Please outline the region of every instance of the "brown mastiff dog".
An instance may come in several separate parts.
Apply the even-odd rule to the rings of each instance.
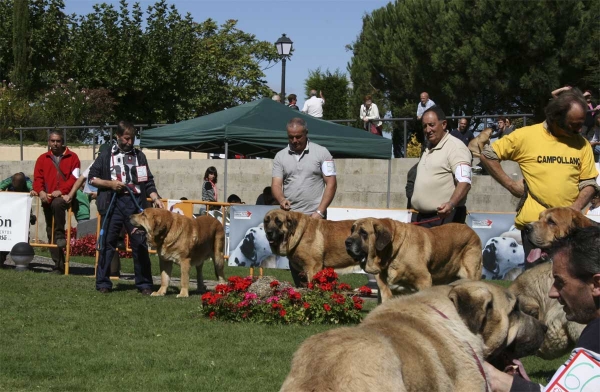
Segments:
[[[481,149],[483,151],[484,146],[490,144],[490,137],[493,131],[492,128],[486,128],[477,135],[477,136],[468,143],[468,148],[471,152],[474,157],[479,158]]]
[[[220,282],[225,282],[224,273],[224,245],[225,233],[222,223],[210,216],[202,216],[194,219],[162,209],[154,208],[148,208],[141,213],[130,216],[131,225],[146,230],[149,242],[156,248],[159,259],[161,275],[161,286],[159,290],[152,293],[152,296],[165,296],[168,287],[173,263],[179,264],[181,268],[181,288],[178,297],[189,297],[189,273],[192,266],[196,266],[198,287],[201,292],[205,290],[203,279],[202,268],[204,261],[210,257],[214,263],[216,276]]]
[[[559,207],[545,210],[540,213],[539,220],[528,224],[523,229],[529,240],[537,249],[532,250],[528,257],[528,262],[533,262],[540,258],[546,258],[546,254],[543,250],[550,247],[551,242],[555,239],[565,237],[574,227],[587,227],[599,224],[588,218],[580,212],[567,207]]]
[[[354,392],[375,391],[382,392],[487,391],[491,390],[482,366],[484,359],[503,369],[505,361],[532,354],[543,341],[544,326],[536,319],[519,311],[516,297],[501,287],[481,281],[462,280],[449,285],[433,287],[409,296],[396,297],[375,308],[358,326],[337,328],[308,338],[295,353],[291,365],[291,370],[281,388],[282,392],[320,391],[339,392]]]
[[[562,305],[555,299],[551,299],[548,295],[554,281],[552,273],[552,262],[543,263],[524,272],[511,284],[508,290],[518,298],[521,310],[543,322],[548,328],[543,343],[535,355],[547,360],[558,358],[572,350],[586,325],[567,321]]]
[[[544,263],[522,273],[511,285],[509,290],[518,297],[522,310],[544,322],[548,328],[545,340],[536,355],[545,359],[552,359],[557,358],[571,351],[585,326],[574,322],[567,321],[562,305],[555,299],[551,299],[548,294],[553,283],[552,263]],[[528,261],[534,261],[540,258],[547,258],[546,251],[554,240],[566,236],[574,227],[589,227],[597,224],[579,212],[567,207],[548,209],[540,213],[538,221],[527,224],[524,230],[532,244],[539,247],[531,252]]]
[[[274,254],[288,257],[290,263],[297,269],[305,272],[309,283],[315,274],[326,267],[337,269],[358,265],[346,252],[343,240],[347,237],[354,220],[332,221],[311,218],[307,215],[297,212],[272,209],[264,216],[264,228],[267,239]]]
[[[426,228],[389,219],[364,218],[355,221],[351,229],[351,235],[345,240],[347,252],[358,261],[365,272],[376,275],[382,301],[392,298],[392,292],[417,291],[436,285],[449,283],[462,278],[480,280],[482,272],[482,250],[481,241],[475,232],[466,225],[452,223],[433,228]]]

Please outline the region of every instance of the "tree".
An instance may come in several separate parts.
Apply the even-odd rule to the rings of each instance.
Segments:
[[[322,91],[327,103],[323,107],[323,118],[328,120],[339,119],[356,118],[358,114],[351,114],[349,107],[349,83],[346,74],[342,73],[338,68],[333,74],[328,69],[324,72],[319,67],[315,70],[309,71],[309,75],[305,82],[305,90],[306,98],[310,98],[310,90]],[[358,109],[354,111],[358,113]]]
[[[23,94],[27,94],[30,85],[29,72],[30,68],[29,59],[28,37],[29,33],[29,12],[27,0],[15,0],[13,8],[13,38],[12,42],[14,62],[11,74],[11,80],[19,89]]]
[[[543,109],[553,89],[565,84],[596,89],[600,88],[600,79],[596,76],[600,63],[600,23],[595,11],[600,9],[600,0],[546,1],[530,1],[524,2],[481,0],[472,1],[458,0],[431,1],[417,0],[390,3],[364,17],[362,31],[350,48],[354,53],[348,68],[355,91],[364,91],[369,86],[382,91],[394,116],[411,101],[416,108],[420,91],[425,91],[449,114],[494,114],[498,113],[533,112],[538,120],[543,118]]]

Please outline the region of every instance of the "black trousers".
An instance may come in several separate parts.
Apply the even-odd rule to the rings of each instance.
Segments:
[[[52,198],[50,205],[43,205],[43,212],[45,217],[46,227],[46,231],[49,244],[53,237],[53,244],[59,239],[66,239],[66,233],[65,229],[66,221],[66,216],[69,206],[69,205],[62,197]],[[64,271],[65,256],[63,248],[49,248],[50,253],[52,258],[55,263],[55,267],[61,271]],[[54,233],[52,230],[52,223],[54,219]]]

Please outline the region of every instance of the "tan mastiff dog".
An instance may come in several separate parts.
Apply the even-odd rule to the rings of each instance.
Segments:
[[[556,299],[550,298],[548,294],[553,283],[552,262],[543,263],[524,272],[511,284],[508,290],[518,298],[521,310],[543,322],[548,328],[543,343],[535,355],[547,360],[558,358],[572,350],[586,325],[568,321],[562,306]]]
[[[492,128],[486,128],[477,135],[477,136],[468,143],[468,148],[471,152],[474,157],[479,158],[480,154],[484,147],[486,145],[490,144],[490,137],[493,131]]]
[[[355,221],[351,229],[351,235],[345,240],[347,252],[357,261],[366,272],[375,275],[383,301],[392,298],[392,292],[417,291],[436,285],[449,283],[462,278],[480,280],[482,272],[482,250],[481,241],[475,232],[467,225],[452,223],[432,228],[424,228],[420,226],[387,219],[364,218]]]
[[[491,390],[482,366],[484,359],[503,369],[505,361],[534,353],[543,341],[544,326],[536,319],[521,312],[518,307],[516,297],[503,288],[487,282],[462,280],[449,285],[433,287],[409,296],[396,297],[377,307],[356,327],[337,328],[308,338],[295,353],[291,365],[291,370],[281,388],[282,392],[326,391],[333,392],[417,392],[456,391],[483,392]]]
[[[196,266],[198,287],[201,292],[206,290],[203,281],[202,267],[205,260],[209,258],[213,259],[216,276],[220,282],[225,282],[224,273],[224,245],[225,233],[222,223],[210,216],[202,216],[194,219],[162,209],[154,208],[149,208],[138,214],[132,215],[129,220],[133,226],[144,229],[147,233],[147,237],[150,244],[157,248],[159,259],[161,275],[161,286],[159,290],[152,293],[152,296],[165,296],[168,287],[173,263],[179,264],[181,268],[181,288],[178,297],[189,297],[189,273],[192,266]]]
[[[271,249],[274,254],[288,257],[290,263],[297,269],[305,272],[309,283],[315,274],[326,267],[337,269],[355,266],[358,264],[348,254],[345,249],[344,241],[350,232],[354,220],[333,221],[314,219],[307,215],[298,212],[273,209],[264,216],[264,230]]]
[[[574,227],[587,227],[599,224],[588,218],[580,212],[568,207],[559,207],[545,210],[540,213],[539,220],[525,225],[523,230],[529,240],[537,249],[532,250],[528,256],[528,261],[533,262],[541,257],[546,259],[545,249],[550,247],[551,242],[558,238],[565,237]]]

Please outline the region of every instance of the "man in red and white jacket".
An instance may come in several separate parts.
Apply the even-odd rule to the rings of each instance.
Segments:
[[[56,130],[50,132],[48,143],[50,150],[39,157],[36,162],[34,170],[33,195],[39,196],[42,203],[46,224],[46,230],[49,242],[54,238],[54,242],[59,248],[50,248],[52,258],[56,265],[55,269],[60,273],[64,273],[64,250],[66,243],[65,227],[66,221],[66,213],[71,202],[70,191],[79,176],[80,168],[80,161],[77,155],[64,146],[64,139],[62,133]],[[52,230],[52,219],[54,219],[54,234]]]

